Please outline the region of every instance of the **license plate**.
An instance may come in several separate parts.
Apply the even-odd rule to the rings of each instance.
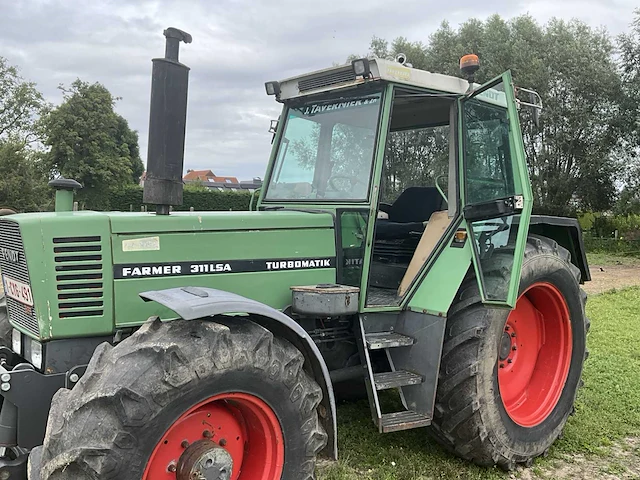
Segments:
[[[3,275],[3,282],[6,295],[11,298],[17,301],[26,305],[32,306],[34,305],[30,285],[24,283]]]

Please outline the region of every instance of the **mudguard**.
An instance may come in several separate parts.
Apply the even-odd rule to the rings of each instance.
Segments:
[[[560,245],[568,250],[571,254],[572,263],[580,269],[581,273],[581,283],[591,280],[591,277],[587,260],[581,229],[577,219],[573,218],[541,215],[532,215],[530,221],[529,232],[541,235],[554,240]]]
[[[323,392],[323,398],[320,411],[320,419],[329,437],[324,453],[333,459],[337,459],[337,431],[336,408],[334,393],[328,369],[319,350],[307,332],[291,318],[280,311],[254,300],[232,293],[216,289],[201,287],[181,287],[140,293],[140,297],[146,301],[154,301],[168,308],[185,320],[192,320],[205,317],[224,314],[243,313],[254,315],[259,317],[257,322],[270,330],[276,335],[283,336],[299,349],[311,366],[314,377],[319,384]],[[292,342],[291,332],[298,340]],[[323,409],[326,414],[322,415]]]

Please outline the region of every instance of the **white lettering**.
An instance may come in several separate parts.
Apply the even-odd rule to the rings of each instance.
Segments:
[[[132,269],[128,267],[124,267],[122,271],[122,276],[125,277],[130,275]]]
[[[181,272],[181,266],[179,265],[173,265],[175,266],[171,266],[171,273],[174,274],[180,274]]]

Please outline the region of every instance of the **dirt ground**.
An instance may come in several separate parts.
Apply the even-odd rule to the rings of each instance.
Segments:
[[[568,456],[563,459],[555,461],[552,466],[537,466],[527,469],[519,469],[509,476],[514,479],[525,480],[579,479],[622,480],[640,479],[640,439],[634,438],[628,438],[611,447],[606,456],[595,456],[586,457],[582,455]]]
[[[586,282],[583,287],[587,294],[594,294],[601,293],[608,290],[615,289],[619,289],[630,286],[640,285],[640,265],[589,265],[592,279],[590,282]]]

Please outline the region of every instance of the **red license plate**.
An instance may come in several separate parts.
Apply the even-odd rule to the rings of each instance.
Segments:
[[[26,305],[32,306],[34,305],[30,285],[29,285],[6,276],[3,276],[3,281],[5,292],[7,296],[16,300]]]

